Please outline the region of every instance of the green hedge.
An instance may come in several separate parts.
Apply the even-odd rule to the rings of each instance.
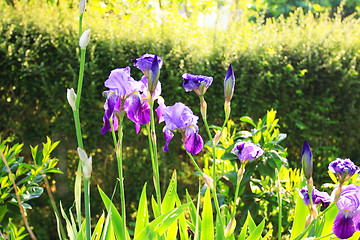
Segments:
[[[181,86],[183,72],[213,76],[215,81],[206,94],[210,123],[221,124],[223,117],[223,82],[228,64],[232,63],[236,78],[235,94],[232,103],[232,119],[240,126],[240,116],[248,115],[255,119],[261,117],[271,108],[276,109],[280,119],[281,131],[288,134],[285,145],[288,149],[290,166],[299,168],[302,143],[307,138],[316,160],[314,182],[318,184],[325,181],[327,163],[337,157],[350,158],[357,164],[360,160],[360,130],[359,126],[360,82],[358,73],[360,69],[360,22],[349,18],[344,20],[304,14],[300,10],[286,19],[280,18],[276,21],[251,23],[242,18],[234,22],[225,30],[206,30],[195,27],[172,15],[166,15],[162,24],[153,24],[146,16],[140,23],[132,19],[115,19],[119,22],[103,17],[103,13],[85,15],[85,26],[93,29],[91,40],[87,53],[81,113],[86,150],[95,155],[93,194],[96,199],[96,184],[100,184],[107,193],[111,192],[115,183],[116,175],[112,141],[109,135],[102,136],[99,131],[102,126],[104,82],[112,69],[132,66],[131,60],[147,52],[161,56],[164,62],[160,78],[163,89],[163,96],[168,106],[181,100],[199,115],[198,99],[194,93],[186,93]],[[37,6],[19,7],[18,11],[2,6],[0,10],[1,15],[0,34],[0,110],[0,131],[5,136],[13,136],[16,141],[34,145],[43,141],[46,135],[62,142],[58,148],[67,159],[68,169],[63,169],[67,174],[71,188],[76,164],[76,143],[71,110],[66,101],[66,88],[76,87],[79,63],[76,9],[62,8],[62,12]],[[134,209],[143,183],[152,181],[147,149],[147,138],[140,134],[134,137],[134,124],[126,120],[125,141],[125,182],[128,207]],[[179,189],[194,189],[192,178],[193,167],[182,150],[177,148],[175,139],[170,146],[170,154],[161,154],[161,177],[164,187],[174,168],[179,172]],[[140,79],[140,71],[132,67],[132,77]],[[164,142],[161,136],[162,125],[157,127],[160,145]],[[101,211],[101,201],[94,199],[94,205]]]

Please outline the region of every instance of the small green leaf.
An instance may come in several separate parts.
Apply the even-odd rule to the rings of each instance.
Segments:
[[[92,234],[92,236],[91,240],[99,240],[101,236],[103,230],[103,226],[105,221],[105,213],[103,212],[97,223],[95,228]]]
[[[240,118],[240,121],[242,121],[250,124],[255,127],[256,127],[256,126],[254,122],[251,118],[247,116],[244,116]]]
[[[251,233],[246,240],[259,240],[259,239],[261,236],[262,232],[264,228],[265,223],[265,219],[263,219],[263,220],[252,232],[250,231]]]

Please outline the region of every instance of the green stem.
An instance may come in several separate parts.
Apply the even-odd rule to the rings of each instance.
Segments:
[[[201,170],[197,164],[193,157],[190,153],[186,151],[186,152],[191,160],[192,160],[193,163],[199,172],[199,173],[201,176],[202,178],[203,176],[203,174]]]
[[[151,140],[151,137],[150,124],[147,124],[146,126],[148,134],[148,139],[149,143],[150,153],[152,163],[153,173],[153,178],[154,186],[156,193],[157,194],[159,190],[157,187],[156,178],[157,178],[155,173],[156,173],[155,161],[154,160],[153,144]]]
[[[328,211],[336,205],[336,202],[334,202],[330,204],[324,211],[319,214],[317,218],[313,220],[305,230],[298,236],[293,240],[298,240],[302,239],[309,230],[313,227],[317,220],[318,219],[319,219]]]
[[[86,227],[86,239],[89,240],[91,239],[91,226],[90,209],[90,178],[84,177],[84,193],[85,209]]]
[[[76,134],[77,139],[78,147],[84,150],[83,144],[83,140],[81,131],[81,127],[79,113],[81,95],[82,89],[84,70],[86,49],[81,49],[81,55],[80,66],[78,84],[77,91],[77,95],[75,104],[76,108],[73,112]],[[77,216],[79,229],[81,229],[81,194],[79,194],[77,200],[76,198],[77,204]],[[77,178],[81,178],[81,165],[79,161],[78,165],[77,174]],[[82,186],[78,186],[78,189],[81,189],[81,187]],[[81,181],[82,180],[78,181],[81,185]]]
[[[82,33],[82,27],[83,13],[81,13],[79,17],[79,39],[81,37]]]
[[[202,109],[200,109],[202,114],[203,121],[211,143],[212,148],[213,162],[213,184],[214,188],[213,189],[213,197],[217,214],[219,218],[221,226],[222,233],[221,234],[223,237],[224,228],[223,230],[224,226],[221,216],[221,214],[217,197],[216,186],[217,186],[216,167],[216,146],[214,146],[213,141],[213,139],[207,122],[205,112],[206,114],[206,108],[204,112]],[[205,101],[202,96],[202,98],[200,98],[200,102]]]
[[[243,175],[245,171],[245,164],[242,163],[240,168],[239,171],[241,171],[239,175],[238,173],[237,181],[236,190],[234,198],[234,206],[232,216],[234,218],[236,213],[237,201],[238,196],[239,192],[240,184],[243,177]]]
[[[124,234],[123,239],[126,239],[126,216],[125,201],[125,197],[123,181],[123,166],[122,161],[123,163],[122,155],[122,151],[123,131],[123,125],[124,113],[122,112],[120,113],[119,114],[119,121],[118,138],[118,142],[116,143],[115,131],[114,130],[113,126],[112,121],[110,121],[112,132],[113,137],[116,151],[117,162],[118,166],[119,182],[120,192],[121,202],[122,218],[123,218]]]
[[[161,198],[160,180],[159,175],[159,168],[158,163],[157,148],[156,135],[155,126],[154,113],[153,109],[154,103],[151,93],[148,98],[148,100],[150,108],[151,119],[150,122],[150,136],[153,148],[153,155],[154,161],[155,173],[156,183],[157,187],[158,191],[156,191],[158,205],[159,207],[159,211],[160,215],[162,213]]]
[[[277,194],[279,210],[278,219],[278,239],[281,240],[282,230],[282,198],[281,193],[279,188],[278,190],[278,194]]]

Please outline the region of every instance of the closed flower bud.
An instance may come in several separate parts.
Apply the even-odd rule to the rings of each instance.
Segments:
[[[203,174],[203,179],[206,185],[211,189],[215,188],[214,187],[213,183],[213,179],[205,174],[204,172]]]
[[[91,155],[88,159],[86,152],[85,154],[85,151],[78,147],[77,149],[81,164],[83,169],[83,173],[85,178],[90,178],[92,170],[92,159]]]
[[[90,40],[90,35],[91,31],[92,30],[88,29],[84,31],[81,36],[79,41],[79,45],[81,49],[86,49],[87,46]]]
[[[76,109],[76,96],[75,92],[73,88],[69,89],[67,89],[67,99],[69,104],[73,110],[74,112]]]
[[[85,12],[86,6],[86,0],[80,0],[79,5],[79,13],[80,15]]]
[[[303,171],[306,178],[308,179],[312,177],[313,165],[312,153],[308,143],[305,140],[303,147],[301,157]]]
[[[160,68],[157,56],[155,55],[154,59],[153,60],[149,71],[148,86],[148,90],[152,93],[155,91],[158,81],[160,73]]]
[[[225,100],[226,102],[230,102],[233,96],[234,89],[235,83],[235,78],[234,74],[231,63],[230,65],[227,72],[224,82],[224,90]]]
[[[235,217],[233,217],[228,224],[224,231],[224,236],[226,240],[234,231],[236,226],[236,222]]]

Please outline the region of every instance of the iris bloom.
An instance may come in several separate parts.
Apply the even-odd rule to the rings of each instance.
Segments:
[[[249,141],[243,142],[242,140],[241,142],[237,142],[232,150],[232,153],[238,156],[239,160],[243,163],[245,163],[249,161],[253,161],[261,156],[264,152],[261,148]]]
[[[197,125],[198,117],[194,115],[192,111],[186,106],[182,103],[178,102],[171,106],[163,107],[162,113],[159,114],[163,116],[158,118],[161,119],[162,117],[166,124],[163,130],[165,137],[165,145],[163,148],[163,152],[168,152],[168,146],[170,141],[174,135],[172,131],[177,130],[181,131],[184,135],[183,141],[185,149],[192,155],[197,154],[202,150],[204,144],[202,137],[198,133],[199,130]]]
[[[115,113],[121,111],[126,112],[128,118],[135,123],[136,134],[139,132],[141,124],[146,124],[150,122],[150,109],[146,94],[148,91],[148,82],[146,76],[143,76],[140,81],[135,81],[130,75],[130,66],[125,68],[113,70],[104,85],[110,89],[107,93],[107,99],[104,105],[105,113],[103,119],[105,124],[101,130],[101,134],[104,134],[111,129],[110,120],[111,116],[113,120],[114,130],[118,130],[118,119]],[[161,91],[161,83],[158,81],[153,94],[153,99],[159,98]]]
[[[318,190],[314,187],[313,186],[312,196],[312,200],[315,205],[321,204],[325,209],[331,202],[331,198],[330,196],[327,192],[323,192]],[[306,186],[299,191],[300,196],[303,200],[305,205],[310,205],[310,201],[309,194]]]
[[[337,158],[336,160],[332,161],[329,165],[328,169],[332,172],[336,174],[339,180],[344,181],[348,180],[348,179],[356,173],[358,173],[360,170],[349,158],[345,159]],[[345,179],[343,179],[345,174],[346,173]]]
[[[139,58],[135,59],[131,59],[131,60],[134,64],[134,66],[141,70],[147,78],[148,76],[149,78],[149,72],[152,66],[155,56],[156,55],[147,53],[145,54]],[[163,62],[161,58],[157,56],[158,65],[159,69],[162,67]]]
[[[208,87],[212,84],[213,78],[211,77],[200,75],[195,75],[187,73],[184,73],[182,76],[183,80],[183,84],[182,85],[184,88],[186,92],[193,91],[199,96],[203,96],[205,93]]]
[[[359,225],[360,211],[360,186],[352,184],[350,185],[343,186],[343,190],[339,199],[337,203],[337,206],[339,210],[335,218],[332,229],[334,233],[338,238],[342,239],[346,239],[352,236],[355,231],[359,231],[360,223]]]

